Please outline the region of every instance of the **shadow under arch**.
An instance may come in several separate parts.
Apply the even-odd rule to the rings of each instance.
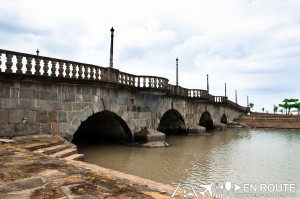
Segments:
[[[224,113],[221,118],[220,121],[220,123],[227,124],[228,122],[226,114]]]
[[[184,120],[182,116],[178,111],[174,109],[169,109],[171,110],[166,111],[162,117],[158,126],[158,128],[157,130],[166,134],[181,134],[186,133],[185,130],[185,124]]]
[[[202,115],[200,119],[199,124],[201,126],[206,127],[206,130],[213,130],[214,128],[213,121],[209,112],[207,111],[205,111]]]
[[[111,141],[121,142],[126,141],[130,141],[132,136],[130,129],[124,120],[119,116],[116,113],[106,110],[93,114],[84,121],[81,124],[73,136],[72,143],[76,144],[83,143],[91,143],[91,142],[95,143],[108,140]]]

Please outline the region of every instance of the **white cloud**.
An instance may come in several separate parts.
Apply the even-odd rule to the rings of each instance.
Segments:
[[[297,77],[300,49],[300,2],[296,0],[230,0],[226,1],[208,0],[180,0],[176,1],[166,0],[147,0],[143,1],[133,0],[76,0],[46,0],[42,1],[34,0],[14,0],[10,1],[0,0],[0,34],[1,48],[29,53],[34,53],[38,47],[42,55],[107,66],[109,61],[110,29],[113,25],[115,29],[114,58],[114,66],[122,71],[137,74],[154,75],[167,77],[175,85],[175,58],[179,57],[180,85],[185,87],[206,89],[206,74],[210,74],[210,88],[212,94],[219,95],[224,95],[224,82],[228,84],[228,95],[233,101],[236,89],[242,104],[246,106],[246,96],[249,95],[259,111],[264,107],[270,110],[274,103],[279,103],[286,97],[299,97],[299,90],[297,86],[300,82]]]

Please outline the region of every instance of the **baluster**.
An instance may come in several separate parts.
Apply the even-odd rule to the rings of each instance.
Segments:
[[[23,56],[21,55],[17,55],[17,62],[16,66],[17,68],[16,73],[21,74],[22,74],[22,66],[23,66],[22,62]]]
[[[157,88],[158,88],[157,83],[157,78],[154,78],[154,87]]]
[[[143,77],[143,87],[146,87],[146,79],[147,78]]]
[[[82,79],[83,70],[82,69],[83,65],[79,64],[78,67],[79,68],[78,75],[78,79]]]
[[[104,68],[100,68],[100,80],[105,80],[105,69]]]
[[[90,78],[88,79],[93,80],[94,80],[94,67],[92,66],[90,66]]]
[[[140,78],[142,77],[138,77],[138,82],[137,87],[140,87]]]
[[[12,73],[12,66],[13,64],[12,59],[13,55],[11,54],[6,54],[7,59],[6,63],[6,67],[7,67],[5,71],[7,73]]]
[[[58,72],[59,72],[58,77],[63,77],[64,67],[63,69],[64,62],[60,61],[59,63],[59,67]]]
[[[32,58],[30,57],[26,57],[27,61],[26,68],[27,69],[26,74],[32,74],[31,70],[32,66],[31,62],[32,60]]]
[[[43,66],[44,73],[43,74],[44,76],[48,76],[48,72],[49,68],[48,66],[49,60],[45,59],[43,60],[44,64],[44,68]]]
[[[41,68],[40,63],[41,59],[38,57],[36,57],[35,60],[36,64],[35,65],[35,75],[41,75],[40,70]]]
[[[77,69],[77,65],[78,64],[72,63],[72,78],[75,79],[76,77]]]
[[[85,72],[84,70],[84,79],[88,79],[89,72],[88,69],[89,68],[88,65],[85,65],[84,68]]]
[[[1,66],[2,62],[1,59],[2,53],[0,51],[0,73],[1,71]]]
[[[51,72],[51,76],[54,77],[56,76],[56,65],[57,61],[53,60],[50,62],[52,63]]]
[[[99,74],[99,69],[100,68],[96,67],[96,78],[94,79],[99,80],[100,72]]]
[[[132,84],[134,87],[136,82],[135,81],[135,77],[132,77]]]
[[[70,78],[70,71],[71,73],[70,67],[70,63],[68,62],[66,62],[66,76],[64,77],[69,78]]]

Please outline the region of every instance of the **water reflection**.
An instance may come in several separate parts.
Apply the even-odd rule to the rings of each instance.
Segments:
[[[85,161],[109,168],[161,182],[176,185],[179,183],[186,184],[192,182],[196,189],[200,189],[199,185],[214,182],[224,182],[228,180],[232,182],[243,183],[296,183],[300,182],[300,131],[269,130],[259,129],[230,129],[226,131],[214,132],[212,136],[173,136],[167,137],[167,141],[172,145],[166,148],[133,148],[124,146],[109,144],[78,146],[80,153],[85,153]]]

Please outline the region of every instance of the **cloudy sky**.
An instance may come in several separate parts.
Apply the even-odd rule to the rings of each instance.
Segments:
[[[245,106],[249,95],[250,102],[254,103],[254,110],[261,111],[263,107],[272,113],[274,103],[278,104],[285,98],[300,98],[300,80],[298,71],[300,63],[300,0],[163,0],[25,0],[0,0],[0,48],[3,49],[34,54],[38,47],[41,55],[94,64],[107,67],[109,63],[110,29],[113,25],[115,30],[114,51],[114,67],[122,71],[139,75],[152,75],[165,77],[169,79],[171,84],[175,84],[176,57],[179,57],[179,83],[181,87],[206,89],[206,74],[209,74],[210,84],[210,93],[214,95],[224,95],[224,83],[227,83],[227,92],[230,99],[234,101],[235,89],[238,93],[238,103]]]

